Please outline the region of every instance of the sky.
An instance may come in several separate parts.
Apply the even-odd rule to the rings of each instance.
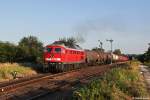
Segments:
[[[113,49],[121,49],[122,53],[137,54],[143,53],[147,50],[150,39],[150,0],[0,0],[0,41],[8,41],[12,43],[17,44],[20,40],[22,38],[26,36],[31,36],[29,35],[35,36],[46,45],[52,43],[60,38],[73,36],[74,37],[85,41],[78,41],[82,48],[90,49],[99,45],[98,39],[103,42],[103,47],[106,51],[110,50],[110,43],[105,40],[108,39],[114,39],[113,45]]]

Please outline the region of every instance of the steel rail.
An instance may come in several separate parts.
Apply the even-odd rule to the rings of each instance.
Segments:
[[[38,81],[49,79],[53,79],[55,77],[63,75],[69,73],[76,72],[82,69],[84,68],[81,68],[81,69],[77,69],[65,72],[55,74],[51,74],[47,73],[49,74],[40,75],[32,77],[22,79],[18,80],[10,81],[12,82],[1,83],[0,86],[0,94],[14,90],[25,86],[30,84],[33,83],[40,82]],[[107,65],[102,65],[105,66],[112,66],[120,64],[123,64],[121,63],[113,63],[115,64]],[[123,63],[125,63],[124,61]]]

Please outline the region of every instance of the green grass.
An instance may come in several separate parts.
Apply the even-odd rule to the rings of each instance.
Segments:
[[[83,86],[74,91],[73,95],[73,99],[78,100],[127,100],[132,98],[133,97],[146,97],[148,96],[146,88],[142,75],[140,75],[139,70],[139,66],[138,68],[139,63],[137,62],[132,62],[131,65],[127,64],[125,68],[115,68],[110,71],[110,72],[105,74],[104,77],[100,78],[97,80],[93,80],[92,82],[85,86]]]
[[[31,68],[26,66],[27,67],[23,66],[22,66],[16,63],[11,64],[9,63],[1,63],[0,66],[0,81],[9,80],[9,79],[13,79],[13,73],[16,72],[17,72],[17,75],[24,76],[35,74],[37,73]]]

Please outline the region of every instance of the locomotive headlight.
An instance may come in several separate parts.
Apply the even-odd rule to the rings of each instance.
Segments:
[[[60,61],[62,59],[60,58],[56,58],[57,61]]]
[[[46,58],[45,60],[49,61],[53,60],[57,61],[61,61],[61,58]]]
[[[50,61],[52,59],[50,58],[45,58],[46,61]]]

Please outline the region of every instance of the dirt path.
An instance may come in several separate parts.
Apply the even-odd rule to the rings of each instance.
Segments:
[[[143,75],[146,81],[149,93],[150,95],[150,70],[148,70],[148,66],[142,65],[140,65],[140,68]]]

